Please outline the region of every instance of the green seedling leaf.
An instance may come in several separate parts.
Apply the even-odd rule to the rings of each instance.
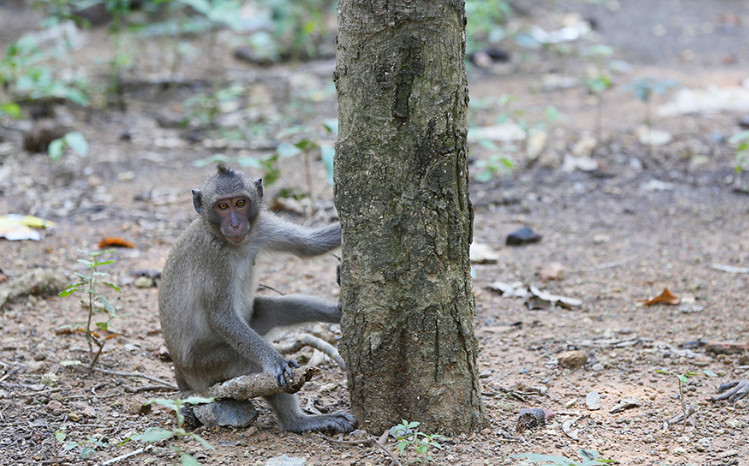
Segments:
[[[93,269],[95,266],[94,262],[87,261],[82,259],[78,259],[78,262],[85,265],[91,269]]]
[[[70,286],[66,289],[58,293],[58,296],[62,297],[66,297],[71,295],[75,292],[79,290],[79,287],[84,284],[78,284],[76,285],[72,285]]]
[[[86,281],[87,282],[81,283],[78,285],[83,285],[90,280],[93,277],[76,272],[74,272],[76,276]]]
[[[301,149],[295,145],[287,142],[283,142],[278,145],[276,149],[276,153],[282,158],[289,158],[297,155],[302,153]]]
[[[115,290],[116,291],[121,293],[121,288],[118,286],[112,283],[108,282],[100,282],[103,284]]]
[[[544,462],[562,466],[567,465],[575,466],[575,462],[565,457],[552,455],[536,454],[526,453],[524,454],[519,454],[511,455],[511,457],[524,458],[531,462],[536,463]]]
[[[322,124],[325,129],[330,133],[337,135],[339,126],[338,119],[325,119]]]
[[[66,437],[66,436],[65,432],[61,431],[56,431],[55,434],[55,438],[57,442],[62,443],[65,441]]]
[[[135,440],[147,443],[152,443],[171,438],[175,434],[171,431],[160,428],[152,427],[145,430],[143,434],[136,434],[130,437]]]
[[[237,162],[240,167],[247,168],[259,168],[262,166],[261,162],[257,159],[251,156],[242,156],[237,158]]]
[[[708,369],[709,370],[703,370],[703,373],[709,377],[717,377],[717,374],[716,374],[712,371]]]
[[[87,141],[81,132],[74,131],[66,134],[63,138],[66,144],[81,157],[86,157],[88,153],[88,145]]]
[[[204,439],[198,435],[193,433],[194,434],[190,434],[190,436],[199,442],[204,448],[212,450],[216,449],[211,445]]]
[[[21,108],[17,103],[13,102],[7,102],[9,103],[0,104],[0,115],[8,115],[15,119],[20,119],[22,115]]]
[[[115,263],[115,261],[113,260],[110,260],[106,261],[98,261],[94,262],[94,267],[98,267],[100,266],[107,265]]]
[[[53,140],[48,147],[48,154],[50,158],[53,162],[57,161],[62,155],[64,151],[65,147],[65,141],[61,138]]]
[[[740,132],[733,135],[728,139],[731,144],[735,144],[742,141],[749,139],[749,130],[745,130]],[[742,150],[744,149],[739,149]]]
[[[187,453],[182,452],[180,456],[181,465],[184,466],[200,466],[200,463],[193,457]]]
[[[324,144],[320,144],[321,154],[321,158],[325,168],[328,183],[332,186],[334,185],[334,163],[335,149],[332,145]]]

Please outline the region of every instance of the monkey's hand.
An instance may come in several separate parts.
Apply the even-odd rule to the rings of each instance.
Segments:
[[[280,357],[280,361],[275,362],[273,366],[269,368],[265,368],[265,371],[272,374],[279,387],[286,387],[293,379],[293,375],[291,369],[300,367],[296,361],[292,359],[286,360]]]

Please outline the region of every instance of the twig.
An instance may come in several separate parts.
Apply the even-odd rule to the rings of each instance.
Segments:
[[[569,273],[589,272],[599,271],[604,269],[617,267],[628,263],[634,261],[638,257],[634,256],[622,260],[613,262],[601,264],[601,265],[583,268],[571,270],[570,269]]]
[[[104,369],[93,367],[95,368],[85,368],[78,366],[69,366],[74,368],[79,371],[93,371],[105,374],[118,376],[125,377],[140,377],[162,385],[171,388],[175,390],[180,390],[175,384],[161,380],[157,378],[149,376],[145,374],[135,372],[131,373],[123,372],[112,371]]]
[[[123,391],[130,393],[137,393],[147,391],[157,391],[161,390],[172,389],[172,387],[168,387],[163,385],[153,385],[149,386],[135,387],[125,386]]]
[[[400,462],[378,439],[371,437],[365,439],[359,440],[339,440],[328,436],[324,434],[320,433],[320,435],[326,440],[330,442],[345,445],[360,446],[358,445],[376,446],[380,448],[389,457],[393,464],[399,466],[403,466]],[[383,433],[383,437],[385,436]]]
[[[153,445],[148,445],[148,446],[120,456],[111,459],[97,464],[96,466],[106,466],[118,463],[120,461],[140,454],[153,448]]]
[[[345,363],[339,354],[335,347],[321,339],[308,334],[302,334],[296,341],[288,345],[279,345],[274,347],[282,354],[289,354],[294,353],[306,346],[314,348],[324,353],[332,359],[345,371]]]

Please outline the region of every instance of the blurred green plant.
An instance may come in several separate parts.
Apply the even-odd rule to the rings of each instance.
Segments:
[[[19,103],[60,99],[69,101],[82,106],[88,106],[90,101],[86,91],[90,85],[84,77],[66,72],[62,68],[61,63],[68,59],[66,51],[57,49],[42,50],[32,36],[26,35],[7,47],[5,56],[0,62],[0,86],[8,97],[9,101],[0,103],[0,114],[4,114],[19,118],[21,113]]]
[[[178,399],[174,400],[164,399],[153,399],[148,401],[143,405],[157,404],[168,408],[176,413],[177,421],[177,428],[173,430],[169,430],[157,427],[151,427],[147,429],[141,434],[133,434],[120,444],[121,446],[132,440],[139,441],[145,443],[154,443],[176,437],[178,443],[170,448],[177,454],[181,466],[198,466],[199,462],[191,455],[185,451],[185,441],[190,440],[194,440],[198,442],[205,448],[214,451],[214,447],[201,437],[194,433],[186,431],[184,427],[185,417],[182,411],[183,406],[190,404],[194,405],[199,404],[211,403],[215,399],[192,396],[185,399]]]
[[[99,449],[105,449],[109,447],[109,444],[102,441],[90,435],[86,437],[86,440],[78,441],[69,440],[64,428],[63,428],[55,432],[54,436],[56,441],[61,445],[66,452],[80,447],[80,457],[85,460],[95,455],[98,448]]]
[[[236,84],[212,93],[207,93],[197,94],[185,100],[183,105],[187,112],[187,116],[183,122],[184,126],[194,119],[205,125],[214,127],[216,117],[221,114],[222,107],[233,104],[244,95],[245,91],[243,86]]]
[[[261,31],[252,35],[249,44],[257,52],[271,59],[276,59],[284,58],[294,60],[316,58],[320,56],[322,44],[327,40],[332,41],[336,14],[336,0],[258,0],[258,5],[270,10],[272,23],[269,37],[267,32]]]
[[[465,0],[465,7],[467,20],[466,31],[466,35],[467,43],[466,47],[468,52],[475,51],[483,48],[488,45],[495,46],[508,35],[505,25],[507,20],[512,14],[512,0]]]
[[[746,130],[733,135],[728,142],[736,146],[735,166],[735,172],[740,173],[744,170],[749,169],[749,130]]]
[[[424,460],[431,461],[435,461],[429,454],[431,448],[443,449],[442,445],[437,441],[446,438],[440,435],[427,435],[416,428],[421,424],[418,422],[410,422],[402,419],[402,423],[394,426],[390,430],[390,434],[398,440],[397,449],[400,455],[412,447],[419,456],[414,462],[420,463]]]
[[[689,415],[688,406],[685,399],[684,388],[689,382],[689,378],[702,374],[708,377],[714,377],[718,376],[711,370],[694,370],[683,373],[679,373],[667,370],[656,370],[657,373],[669,375],[675,377],[678,382],[678,394],[681,405],[683,418],[682,431],[686,426],[686,420]]]
[[[530,463],[541,463],[549,465],[564,466],[593,466],[603,464],[612,464],[618,462],[614,460],[599,459],[600,453],[594,450],[579,449],[577,454],[581,459],[580,463],[565,457],[561,456],[527,453],[511,455],[511,457],[520,458],[525,458],[525,462]]]
[[[51,141],[48,147],[48,153],[50,158],[53,162],[58,160],[64,152],[66,148],[70,148],[80,156],[86,158],[88,151],[88,143],[83,134],[77,131],[66,133],[63,137]]]
[[[641,77],[625,85],[623,89],[632,90],[637,98],[645,105],[645,113],[644,124],[649,127],[651,126],[651,116],[652,98],[654,94],[661,95],[666,93],[669,89],[677,87],[679,84],[676,80],[666,79],[660,80],[647,77]]]

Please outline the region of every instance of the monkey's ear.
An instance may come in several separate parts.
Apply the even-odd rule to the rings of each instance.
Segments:
[[[257,178],[254,182],[255,187],[258,193],[261,200],[263,199],[263,189],[262,178]]]
[[[197,213],[202,214],[202,207],[203,209],[201,191],[193,188],[192,193],[193,199],[193,203],[194,207],[197,212]]]

